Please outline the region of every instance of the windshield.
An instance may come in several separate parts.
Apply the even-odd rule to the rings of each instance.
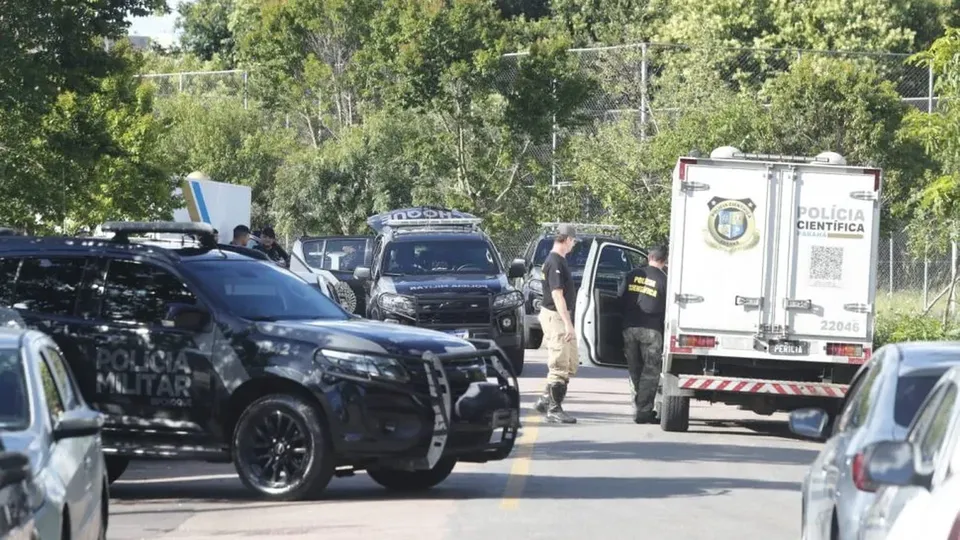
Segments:
[[[347,313],[317,289],[288,271],[273,264],[259,261],[205,261],[188,264],[190,271],[195,274],[205,290],[227,306],[231,313],[237,316],[256,321],[335,319],[342,320],[349,318]]]
[[[2,349],[0,353],[0,429],[12,429],[21,430],[26,428],[29,423],[29,411],[27,387],[22,364],[18,349]]]
[[[500,266],[489,244],[483,240],[445,239],[424,241],[393,241],[385,250],[382,266],[385,275],[408,275],[481,273],[490,275],[500,273]]]
[[[361,265],[366,245],[366,239],[360,238],[356,239],[333,239],[304,241],[302,245],[305,263],[312,268],[334,271],[352,272],[356,267]]]
[[[944,372],[932,373],[926,370],[923,374],[907,375],[898,378],[894,408],[894,419],[897,424],[903,427],[908,427],[925,399]]]

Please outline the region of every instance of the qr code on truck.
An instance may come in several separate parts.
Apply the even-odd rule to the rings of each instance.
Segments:
[[[809,279],[813,280],[824,281],[838,281],[842,280],[843,255],[843,248],[839,247],[811,246],[811,250]]]

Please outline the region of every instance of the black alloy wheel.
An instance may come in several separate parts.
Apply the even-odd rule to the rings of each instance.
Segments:
[[[233,444],[233,456],[236,469],[243,483],[266,498],[278,500],[295,500],[318,494],[327,486],[334,472],[330,442],[315,406],[296,396],[279,394],[267,396],[256,401],[245,410],[236,426]]]

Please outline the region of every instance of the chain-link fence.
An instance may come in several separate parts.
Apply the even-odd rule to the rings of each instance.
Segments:
[[[901,232],[882,239],[879,245],[877,276],[877,305],[879,310],[893,310],[911,312],[922,312],[928,309],[932,312],[942,312],[949,300],[949,288],[952,281],[956,280],[956,269],[958,261],[958,254],[955,248],[941,249],[928,249],[924,255],[918,255],[909,248],[907,234]]]

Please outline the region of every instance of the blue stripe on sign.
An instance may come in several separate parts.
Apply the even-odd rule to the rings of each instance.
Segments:
[[[209,215],[202,192],[200,184],[196,181],[192,181],[191,185],[193,189],[194,195],[202,222],[210,224],[211,223]]]

